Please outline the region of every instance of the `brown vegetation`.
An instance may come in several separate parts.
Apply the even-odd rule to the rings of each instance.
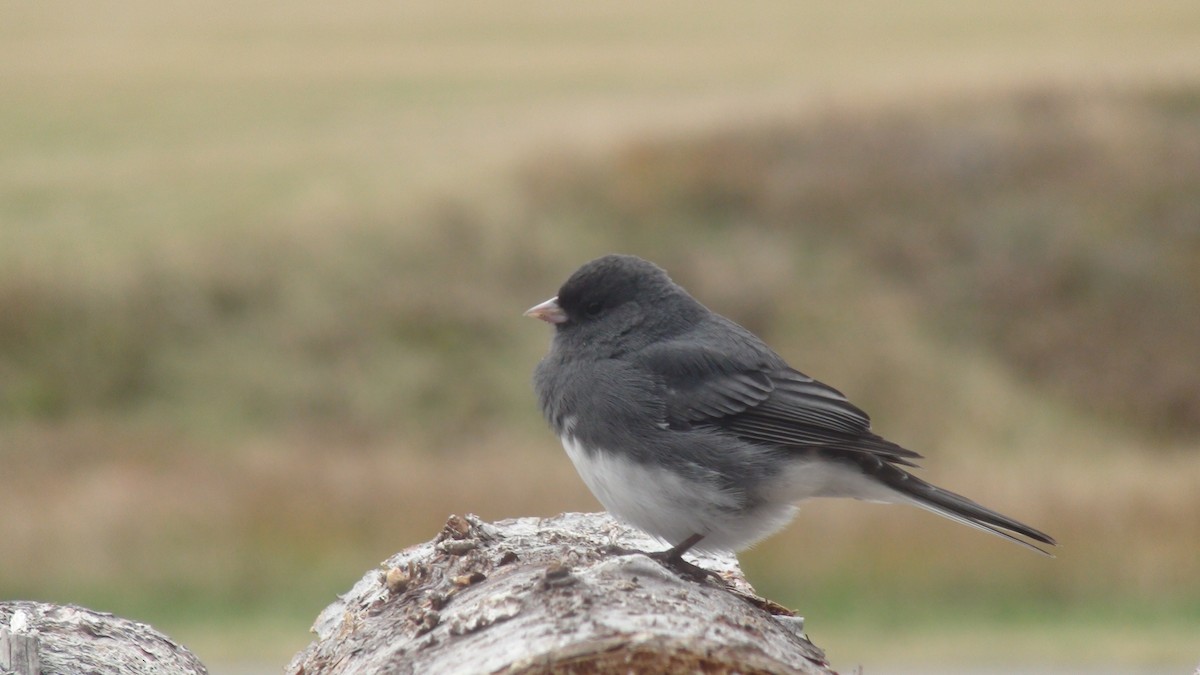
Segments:
[[[808,507],[799,525],[746,557],[761,588],[830,618],[870,594],[881,616],[890,611],[881,594],[956,604],[966,595],[1000,613],[1083,607],[1159,607],[1172,616],[1195,615],[1198,494],[1187,479],[1198,471],[1200,312],[1200,97],[1193,91],[1038,91],[884,110],[833,109],[777,124],[670,141],[649,140],[600,158],[545,156],[522,169],[511,209],[485,208],[451,198],[408,215],[292,231],[278,227],[149,257],[112,275],[17,264],[0,271],[0,458],[6,463],[0,498],[4,594],[83,602],[104,597],[155,613],[286,611],[306,618],[365,564],[433,533],[447,512],[474,511],[491,518],[594,508],[536,415],[527,379],[549,336],[519,312],[547,295],[581,261],[610,249],[638,253],[660,262],[707,303],[761,333],[797,366],[840,387],[872,412],[881,432],[930,456],[931,478],[1048,530],[1065,543],[1056,563],[1027,559],[926,519],[852,504]],[[807,567],[799,580],[792,562],[802,546]]]

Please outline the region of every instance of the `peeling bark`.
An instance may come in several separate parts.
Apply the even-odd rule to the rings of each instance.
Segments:
[[[34,647],[33,662],[5,663],[1,669],[10,668],[19,673],[36,673],[35,666],[40,664],[40,672],[47,674],[83,673],[105,675],[207,675],[207,669],[190,651],[148,625],[80,607],[27,601],[0,602],[0,631],[8,634],[8,643]]]
[[[779,605],[758,597],[740,572],[735,558],[700,554],[694,557],[702,567],[718,573],[723,581],[686,579],[643,555],[611,553],[615,549],[659,550],[663,546],[602,514],[567,514],[550,519],[524,518],[488,524],[473,516],[451,516],[437,538],[394,555],[321,613],[313,628],[317,640],[294,657],[286,672],[295,675],[346,673],[501,673],[508,675],[541,673],[668,672],[805,674],[829,673],[824,654],[803,635],[803,620]]]

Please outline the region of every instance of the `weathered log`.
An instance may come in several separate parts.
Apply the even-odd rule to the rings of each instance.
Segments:
[[[488,524],[473,516],[451,516],[437,538],[394,555],[321,613],[313,628],[317,640],[293,658],[286,672],[296,675],[347,673],[503,673],[507,675],[539,673],[830,673],[822,652],[805,638],[802,618],[754,594],[732,557],[697,555],[700,566],[718,573],[723,581],[687,579],[642,554],[613,552],[618,549],[659,550],[662,545],[602,514],[567,514],[550,519],[524,518]]]
[[[78,673],[124,675],[206,675],[207,670],[193,653],[148,625],[80,607],[28,601],[0,601],[0,632],[7,633],[7,663],[0,661],[0,672],[37,673],[55,674]],[[13,653],[13,645],[19,645],[18,654]],[[31,662],[29,649],[32,645],[34,649]]]
[[[41,675],[40,659],[38,655],[38,641],[37,636],[27,632],[24,614],[18,614],[12,628],[0,627],[0,673],[12,673],[16,675]]]

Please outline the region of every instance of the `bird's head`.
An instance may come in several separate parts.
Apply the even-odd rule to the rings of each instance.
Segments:
[[[556,326],[558,335],[586,342],[610,343],[616,341],[629,350],[649,340],[659,339],[685,328],[702,316],[702,308],[657,265],[635,256],[614,254],[600,257],[585,264],[569,277],[556,296],[527,310],[524,315],[543,320]]]

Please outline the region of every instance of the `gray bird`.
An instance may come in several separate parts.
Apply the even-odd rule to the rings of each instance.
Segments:
[[[1043,553],[1047,552],[1013,534],[1052,546],[1057,542],[1049,535],[908,473],[921,456],[870,431],[870,418],[839,391],[796,370],[748,330],[704,307],[654,264],[634,256],[608,255],[584,264],[562,286],[557,295],[525,312],[556,327],[550,350],[535,369],[534,384],[541,408],[585,484],[612,515],[673,546],[652,556],[692,575],[704,572],[680,558],[689,548],[736,552],[779,530],[793,518],[799,501],[815,497],[837,497],[914,505]]]

